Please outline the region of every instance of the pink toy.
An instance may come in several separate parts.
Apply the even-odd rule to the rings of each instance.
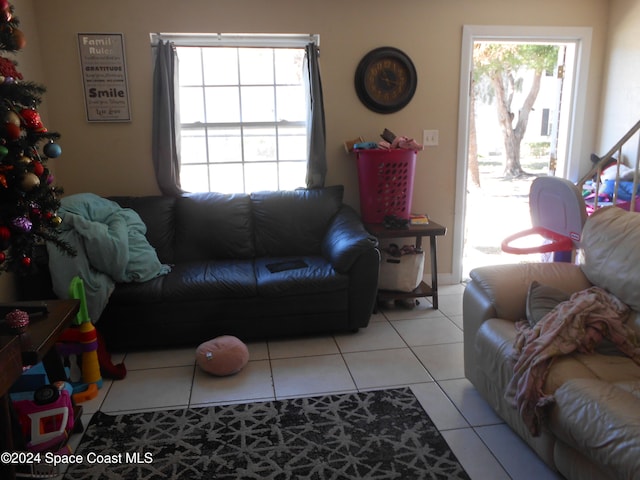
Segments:
[[[574,251],[579,248],[582,230],[586,217],[586,209],[581,193],[571,181],[557,177],[538,177],[531,183],[529,198],[532,228],[528,229],[505,238],[502,243],[502,250],[510,254],[554,253],[554,261],[566,261],[571,262]],[[510,245],[514,241],[534,235],[540,235],[546,242],[530,247],[517,247]]]
[[[203,343],[196,348],[196,362],[199,367],[206,372],[218,376],[225,376],[234,374],[240,371],[247,363],[249,359],[249,353],[247,347],[242,341],[235,337],[225,335],[213,339]]]
[[[34,393],[34,400],[22,400],[13,403],[14,409],[20,421],[24,438],[27,439],[27,449],[34,452],[49,451],[58,452],[64,450],[67,439],[73,429],[75,421],[72,403],[69,392],[63,382],[59,382],[55,385],[45,385]]]
[[[26,329],[29,323],[29,314],[26,312],[21,310],[15,309],[8,313],[5,318],[7,325],[18,333],[23,333]]]

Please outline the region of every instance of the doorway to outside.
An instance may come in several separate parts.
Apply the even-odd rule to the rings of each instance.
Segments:
[[[591,29],[559,28],[465,26],[463,34],[458,155],[458,168],[454,238],[453,281],[465,281],[471,269],[488,264],[513,263],[542,260],[540,254],[516,255],[501,252],[502,239],[531,227],[528,197],[531,183],[537,176],[548,175],[577,179],[579,166],[582,117]],[[539,91],[531,68],[514,69],[512,79],[516,86],[514,94],[496,92],[500,88],[482,68],[497,51],[525,52],[536,51],[534,55],[552,57],[550,67],[545,67],[539,78]],[[535,103],[530,103],[532,90],[538,90]],[[519,148],[508,153],[508,145],[519,144]],[[498,109],[497,94],[506,99]],[[526,133],[521,137],[523,123],[527,126]],[[521,136],[517,141],[507,135]]]

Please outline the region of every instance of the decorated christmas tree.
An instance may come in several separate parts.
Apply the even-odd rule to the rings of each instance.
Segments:
[[[14,60],[0,56],[0,271],[28,272],[31,267],[35,246],[45,241],[51,241],[69,254],[73,254],[72,248],[58,239],[57,229],[62,220],[57,214],[60,203],[58,199],[63,190],[53,185],[53,176],[47,167],[47,161],[60,155],[62,150],[56,142],[60,137],[59,133],[48,131],[43,124],[37,110],[45,90],[43,86],[24,80]],[[14,14],[14,7],[6,0],[0,0],[0,52],[16,52],[26,45],[25,36],[19,28],[19,20]]]

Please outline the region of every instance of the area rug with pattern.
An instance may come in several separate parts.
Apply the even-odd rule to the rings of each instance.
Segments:
[[[320,480],[337,479],[465,479],[469,478],[444,439],[409,388],[397,388],[384,390],[211,407],[112,415],[99,412],[93,416],[78,447],[74,452],[76,463],[70,463],[64,480],[131,479],[315,479]]]

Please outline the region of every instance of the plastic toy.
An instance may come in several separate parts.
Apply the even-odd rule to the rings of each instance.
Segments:
[[[26,448],[32,452],[53,451],[60,453],[68,452],[67,440],[74,427],[75,422],[72,403],[69,392],[72,388],[65,382],[58,382],[54,385],[45,385],[34,392],[33,400],[23,400],[12,403],[20,422],[23,436],[27,441]]]
[[[586,220],[586,208],[580,191],[568,180],[556,177],[538,177],[531,184],[529,199],[532,227],[528,229],[505,238],[502,243],[502,250],[507,253],[515,254],[552,253],[554,261],[571,262],[575,249],[579,248],[583,226]],[[542,244],[526,247],[516,247],[510,244],[518,239],[538,235],[544,239]]]
[[[79,277],[74,277],[71,282],[69,291],[70,297],[80,300],[80,308],[75,320],[75,325],[63,332],[57,345],[58,352],[63,356],[68,357],[72,355],[81,355],[81,382],[72,382],[74,390],[72,398],[77,404],[97,397],[98,389],[102,387],[102,380],[97,352],[98,346],[97,332],[89,317],[87,308],[83,280]]]

